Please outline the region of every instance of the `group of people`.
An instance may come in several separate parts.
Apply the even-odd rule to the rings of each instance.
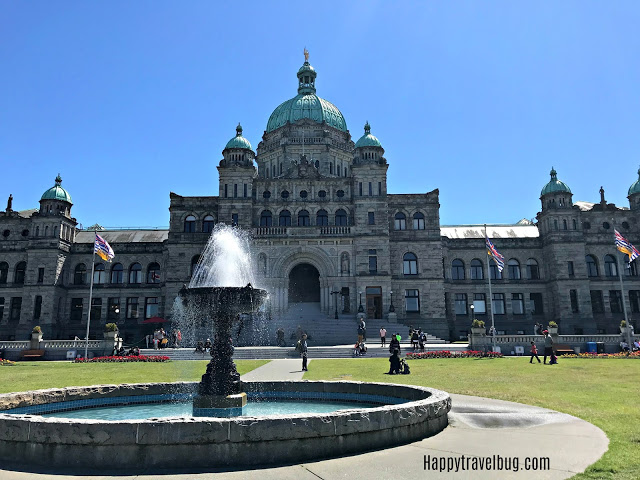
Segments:
[[[544,364],[547,364],[547,357],[549,357],[549,364],[553,365],[558,363],[557,358],[553,349],[553,339],[550,334],[548,330],[541,330],[542,324],[536,324],[536,331],[538,331],[538,326],[540,326],[540,331],[543,336],[544,334]],[[531,352],[530,363],[533,363],[534,356],[537,359],[538,363],[541,363],[540,359],[539,359],[537,347],[534,340],[533,342],[532,340],[530,354]]]
[[[154,350],[170,347],[179,348],[182,337],[181,331],[179,329],[175,329],[168,333],[162,328],[158,328],[151,334],[146,335],[145,340],[147,349],[151,344]]]
[[[633,346],[630,348],[629,344],[625,341],[624,340],[620,342],[620,347],[622,352],[640,351],[640,343],[639,341],[635,341],[633,342]]]
[[[140,355],[140,351],[138,347],[136,346],[131,346],[127,352],[123,346],[117,347],[119,346],[114,346],[113,353],[112,351],[112,356],[138,356]]]

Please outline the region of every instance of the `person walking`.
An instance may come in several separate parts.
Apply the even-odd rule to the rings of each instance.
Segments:
[[[383,325],[380,329],[380,332],[381,346],[384,347],[386,346],[386,330]]]
[[[365,333],[364,321],[362,320],[360,320],[357,330],[358,338],[358,343],[362,343],[362,342],[364,339],[364,331]]]
[[[547,329],[543,331],[544,339],[544,354],[543,363],[547,365],[547,356],[549,356],[550,358],[550,364],[551,362],[551,356],[553,355],[553,340],[550,335]]]
[[[303,334],[301,339],[300,342],[300,350],[302,358],[302,371],[308,371],[307,365],[308,359],[308,354],[307,335]]]
[[[539,360],[537,348],[534,341],[532,341],[531,344],[531,354],[530,363],[532,363],[534,357],[537,359],[538,363],[541,363],[540,358]]]

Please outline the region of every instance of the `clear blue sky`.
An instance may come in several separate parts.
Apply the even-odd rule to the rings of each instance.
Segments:
[[[12,192],[15,209],[34,208],[59,171],[74,202],[73,215],[86,226],[97,222],[106,226],[168,226],[169,191],[184,195],[217,195],[217,163],[239,120],[255,149],[274,108],[296,94],[296,72],[303,61],[302,49],[306,46],[317,73],[318,94],[340,108],[356,141],[367,119],[386,150],[390,193],[418,193],[440,188],[441,224],[510,223],[533,217],[540,210],[539,195],[553,165],[574,193],[574,200],[599,201],[598,189],[603,184],[608,201],[627,207],[627,188],[636,180],[640,156],[640,5],[638,1],[342,2],[85,1],[4,1],[0,3],[0,209]]]

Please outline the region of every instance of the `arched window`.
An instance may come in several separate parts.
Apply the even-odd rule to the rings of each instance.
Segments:
[[[452,260],[451,275],[452,280],[465,280],[465,266],[463,261],[459,259]]]
[[[272,213],[268,210],[264,210],[261,212],[260,221],[260,226],[263,227],[268,227],[272,226]]]
[[[37,238],[39,235],[40,227],[38,226],[36,226],[36,230],[35,235]]]
[[[0,262],[0,284],[6,284],[8,279],[8,272],[9,266],[7,262]]]
[[[425,221],[424,216],[421,212],[416,212],[413,216],[413,229],[416,230],[424,230],[425,228]]]
[[[347,215],[344,209],[338,209],[335,214],[335,225],[338,226],[346,226],[347,224]]]
[[[160,266],[157,262],[153,262],[148,265],[147,274],[147,284],[153,284],[160,283]]]
[[[115,264],[114,264],[111,270],[111,283],[114,284],[122,284],[123,282],[123,266],[121,263],[117,263]]]
[[[14,281],[15,284],[24,284],[25,279],[26,267],[26,262],[22,261],[23,262],[20,262],[16,265]]]
[[[586,255],[585,259],[587,268],[587,271],[588,277],[595,277],[599,276],[597,263],[595,259],[592,255]]]
[[[298,226],[309,226],[310,224],[310,219],[309,212],[306,210],[301,210],[298,214]]]
[[[567,220],[565,219],[563,219],[563,230],[567,230],[568,228]]]
[[[514,280],[518,280],[521,279],[521,275],[520,266],[519,262],[515,259],[510,259],[508,262],[508,266],[509,278]]]
[[[397,230],[405,230],[406,228],[406,217],[404,213],[399,212],[395,214],[394,221],[394,229]]]
[[[202,232],[207,233],[209,233],[213,231],[215,223],[215,220],[213,216],[209,215],[208,215],[203,218]]]
[[[83,263],[79,263],[81,264],[76,265],[74,272],[74,282],[73,280],[74,285],[82,285],[86,284],[86,274],[87,270],[85,264]]]
[[[322,209],[317,212],[316,221],[316,225],[319,226],[327,226],[328,224],[328,215],[326,211],[327,210]]]
[[[195,216],[191,215],[190,215],[185,218],[184,225],[184,232],[187,233],[193,233],[197,230],[195,230],[196,224],[196,220]]]
[[[105,265],[102,263],[97,263],[99,264],[95,264],[94,268],[93,281],[94,284],[104,284],[106,280],[106,276]]]
[[[493,280],[498,280],[502,279],[502,274],[498,267],[493,258],[490,258],[489,263],[490,274],[490,278]]]
[[[482,280],[484,277],[483,269],[483,265],[481,261],[478,259],[473,259],[470,264],[470,276],[472,280]]]
[[[279,226],[291,226],[291,215],[289,211],[288,210],[284,210],[280,212],[279,219]]]
[[[418,272],[417,267],[417,258],[415,254],[409,252],[403,255],[403,275],[417,275]]]
[[[200,261],[201,255],[196,255],[192,257],[191,262],[190,273],[192,277],[193,277],[196,272],[199,261]]]
[[[136,262],[137,263],[132,264],[129,271],[129,284],[138,284],[142,283],[142,268],[141,264]]]
[[[618,276],[617,265],[614,257],[610,255],[605,255],[604,259],[605,275],[606,276],[610,277],[614,277]]]
[[[527,260],[527,278],[530,280],[535,280],[540,279],[540,275],[538,263],[535,259],[531,258]]]
[[[638,269],[636,265],[636,262],[631,262],[631,264],[629,264],[629,257],[628,255],[624,255],[624,259],[625,261],[623,263],[625,268],[623,268],[623,274],[625,275],[638,276]]]

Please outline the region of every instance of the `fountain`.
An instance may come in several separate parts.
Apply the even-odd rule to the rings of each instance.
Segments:
[[[239,238],[230,227],[220,227],[214,231],[190,284],[182,289],[177,300],[178,310],[193,321],[207,315],[214,319],[216,331],[211,361],[200,382],[105,385],[61,388],[0,395],[0,461],[49,467],[104,468],[172,468],[243,467],[280,463],[291,463],[354,453],[411,442],[436,434],[447,426],[452,401],[446,392],[429,388],[395,384],[336,381],[318,381],[242,382],[232,359],[231,326],[240,314],[254,312],[266,298],[266,291],[254,288],[246,239]],[[140,405],[154,412],[153,405],[193,401],[192,417],[184,413],[155,419],[153,414],[142,417],[109,416],[87,419],[58,417],[67,412],[115,407],[118,411]],[[243,416],[248,397],[250,402],[286,403],[293,401],[305,403],[349,402],[334,409],[280,411]]]

